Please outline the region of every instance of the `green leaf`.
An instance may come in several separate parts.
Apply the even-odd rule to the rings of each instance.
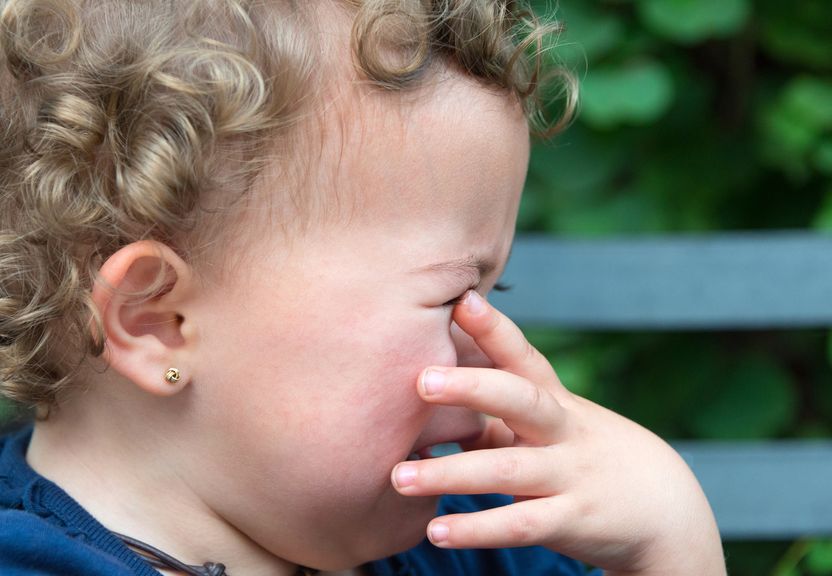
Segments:
[[[804,180],[810,172],[810,166],[814,165],[823,170],[832,168],[831,152],[821,141],[824,133],[832,131],[832,82],[810,76],[802,76],[793,80],[782,90],[774,104],[764,109],[762,113],[762,129],[763,134],[762,149],[765,157],[771,165],[780,167],[788,173]]]
[[[652,61],[643,61],[621,67],[605,67],[592,70],[583,82],[581,118],[588,124],[596,128],[608,129],[621,124],[649,124],[658,118],[668,110],[674,98],[674,85],[669,72],[662,64]]]
[[[782,98],[782,106],[794,116],[805,124],[816,126],[818,130],[832,128],[832,82],[811,76],[803,76],[795,79],[787,86]]]
[[[818,134],[817,126],[804,122],[793,113],[785,108],[779,108],[771,111],[767,116],[765,126],[769,137],[779,143],[779,149],[784,153],[791,156],[801,157],[812,149]]]
[[[686,44],[694,43],[713,37],[722,37],[736,33],[745,25],[750,13],[750,6],[748,0],[639,0],[638,5],[638,13],[645,25],[660,35],[675,41]]]
[[[779,434],[791,423],[795,416],[797,399],[789,377],[779,365],[764,357],[751,357],[741,359],[738,365],[724,374],[723,387],[715,398],[699,407],[693,427],[702,438],[721,438],[744,439],[773,437]]]
[[[810,574],[817,575],[827,575],[832,573],[832,542],[828,541],[816,541],[811,544],[804,560],[805,565]]]

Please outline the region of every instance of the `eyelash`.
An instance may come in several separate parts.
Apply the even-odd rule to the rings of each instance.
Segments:
[[[447,306],[451,307],[460,304],[466,292],[477,287],[473,286],[466,289],[463,293],[456,297],[444,303],[443,306]],[[511,290],[511,286],[499,282],[494,285],[493,290],[499,292],[505,292]]]

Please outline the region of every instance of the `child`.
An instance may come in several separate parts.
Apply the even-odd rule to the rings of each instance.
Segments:
[[[538,82],[529,48],[547,30],[522,15],[515,2],[484,0],[368,0],[364,2],[265,0],[3,0],[2,9],[3,74],[0,89],[4,145],[0,157],[0,386],[6,397],[39,410],[38,422],[0,443],[0,573],[82,575],[174,574],[283,575],[333,571],[343,574],[579,574],[579,565],[559,552],[618,574],[719,575],[725,572],[717,530],[706,500],[689,470],[669,446],[633,423],[570,393],[515,326],[485,301],[507,260],[529,151],[527,123]],[[432,446],[459,441],[467,452],[432,459]]]

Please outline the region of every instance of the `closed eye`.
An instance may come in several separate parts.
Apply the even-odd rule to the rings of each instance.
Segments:
[[[476,286],[473,286],[458,296],[444,303],[442,306],[449,306],[451,307],[461,303],[465,295],[469,290],[476,289]],[[499,282],[494,285],[493,290],[500,292],[505,292],[511,290],[511,286],[506,284],[500,283]]]
[[[457,305],[461,303],[465,295],[469,290],[476,289],[476,286],[472,286],[464,291],[463,293],[456,297],[443,303],[442,307],[452,307]]]

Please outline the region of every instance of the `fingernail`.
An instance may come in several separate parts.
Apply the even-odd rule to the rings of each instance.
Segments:
[[[403,488],[412,485],[415,481],[417,474],[417,470],[415,466],[406,464],[401,464],[396,467],[393,475],[394,483],[397,488]]]
[[[430,369],[425,372],[422,379],[422,385],[426,395],[433,395],[441,393],[445,386],[446,382],[446,378],[445,374],[436,370]]]
[[[470,290],[465,298],[464,303],[467,307],[470,313],[477,316],[485,310],[485,300],[474,290]]]
[[[440,523],[432,523],[429,528],[428,533],[430,541],[434,544],[438,544],[446,541],[449,533],[449,529],[447,525]]]

